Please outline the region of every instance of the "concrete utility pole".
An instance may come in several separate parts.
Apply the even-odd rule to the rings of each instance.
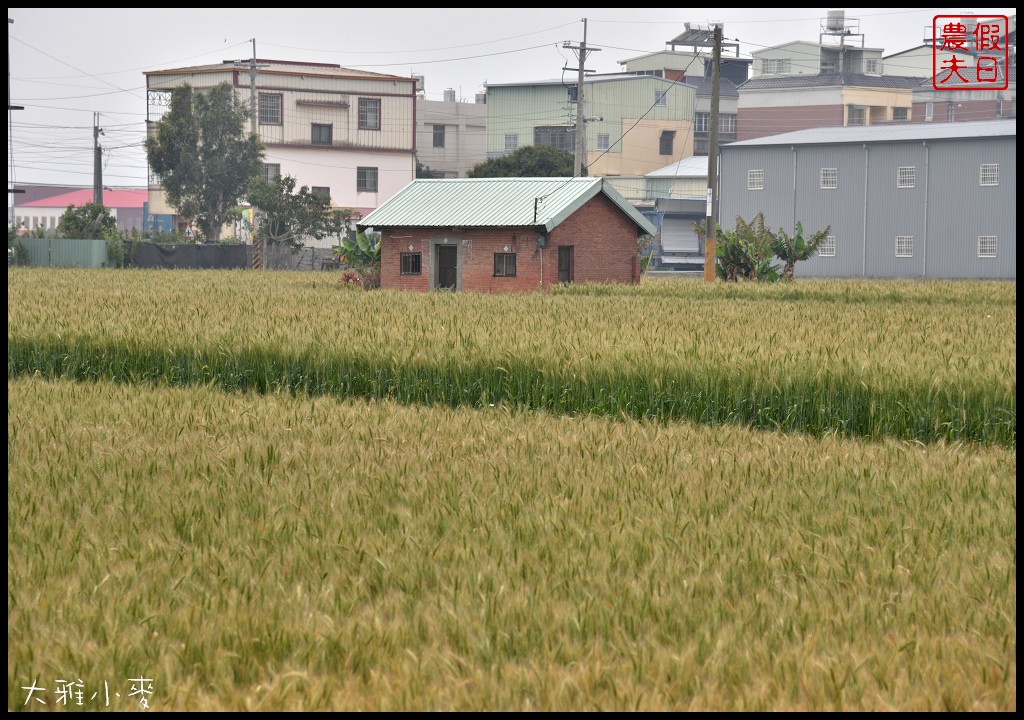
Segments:
[[[259,119],[258,96],[256,82],[260,67],[266,67],[257,64],[256,56],[255,39],[252,38],[252,56],[249,67],[250,83],[251,125],[251,133],[258,138],[258,123]],[[252,269],[260,269],[265,266],[263,260],[265,253],[261,242],[257,240],[257,231],[258,221],[256,209],[251,208],[252,260]]]
[[[10,42],[9,44],[9,60],[8,64],[9,70],[8,96],[9,126],[9,147],[10,177],[9,182],[13,185],[9,189],[9,193],[12,197],[9,213],[9,225],[13,228],[16,215],[15,211],[17,194],[23,194],[25,190],[12,187],[16,180],[13,150],[13,135],[10,129],[13,124],[13,117],[10,111],[17,110],[23,110],[24,106],[16,106],[11,104],[11,81]],[[9,25],[15,21],[12,18],[8,18]]]
[[[722,24],[715,24],[712,75],[712,97],[709,121],[710,127],[708,162],[708,174],[705,244],[704,278],[706,282],[714,282],[716,275],[716,230],[717,200],[716,194],[718,174],[717,167],[720,91],[720,72],[722,37]]]
[[[94,196],[93,203],[99,205],[103,206],[102,158],[102,149],[98,141],[99,136],[105,132],[99,127],[99,114],[97,111],[94,115]]]
[[[584,98],[584,91],[585,63],[588,53],[599,51],[599,49],[588,50],[586,45],[587,19],[583,17],[584,28],[583,41],[578,47],[564,42],[563,47],[578,51],[579,62],[578,67],[576,128],[574,162],[574,176],[579,177],[587,175],[585,163],[587,150],[586,137]]]

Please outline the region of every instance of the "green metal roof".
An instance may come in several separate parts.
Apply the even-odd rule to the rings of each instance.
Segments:
[[[642,233],[656,235],[657,229],[617,191],[601,177],[563,178],[494,178],[416,179],[357,223],[357,227],[375,229],[410,227],[468,228],[477,227],[544,227],[548,233],[598,194],[603,193],[637,224]]]

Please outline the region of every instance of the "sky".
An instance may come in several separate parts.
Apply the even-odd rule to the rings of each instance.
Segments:
[[[265,10],[248,7],[171,9],[66,8],[9,8],[9,104],[25,108],[8,112],[8,184],[93,185],[94,126],[101,127],[105,186],[145,188],[147,175],[144,145],[146,112],[145,72],[251,58],[254,44],[259,59],[336,63],[346,67],[402,76],[423,75],[426,99],[441,100],[447,88],[469,103],[488,84],[575,77],[579,61],[573,49],[585,39],[590,50],[585,67],[599,74],[619,71],[626,59],[668,48],[666,43],[684,31],[684,23],[723,23],[725,42],[739,42],[740,56],[750,58],[750,52],[795,40],[817,41],[829,9],[651,8],[611,9],[583,8],[508,8],[486,9],[434,8],[292,8]],[[1015,8],[845,9],[846,21],[866,47],[882,48],[889,54],[920,45],[936,14],[1015,15]]]

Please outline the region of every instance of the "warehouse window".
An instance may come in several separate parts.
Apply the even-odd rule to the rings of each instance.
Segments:
[[[765,184],[764,169],[755,169],[753,170],[748,170],[748,190],[764,190]]]
[[[608,133],[597,133],[597,150],[600,151],[608,150],[610,146],[610,137]]]
[[[997,236],[979,236],[977,253],[979,258],[997,258]]]
[[[515,151],[518,147],[518,134],[505,134],[504,139],[505,151]]]
[[[818,250],[818,254],[823,257],[834,257],[836,254],[836,235],[829,235],[820,243]]]
[[[898,258],[909,258],[913,257],[913,236],[896,236],[895,241],[895,256]]]
[[[838,185],[838,168],[821,168],[820,173],[820,189],[837,189]]]
[[[433,127],[433,147],[438,148],[445,148],[445,125],[441,124],[435,124]]]
[[[999,164],[981,164],[980,169],[980,186],[997,186],[999,183]]]
[[[901,189],[914,188],[916,184],[916,167],[912,166],[897,167],[897,187]]]
[[[667,90],[655,90],[655,103],[654,101],[655,106],[667,106]]]

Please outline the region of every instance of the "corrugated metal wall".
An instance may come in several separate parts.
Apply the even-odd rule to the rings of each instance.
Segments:
[[[38,267],[71,267],[94,268],[104,267],[107,263],[107,245],[105,240],[93,239],[36,238],[23,237],[18,240],[26,249],[30,265]]]
[[[837,241],[835,257],[817,256],[796,266],[798,276],[853,277],[1016,278],[1016,137],[993,137],[921,142],[882,142],[855,144],[775,146],[723,146],[721,157],[720,217],[723,228],[734,228],[736,214],[748,220],[762,210],[769,225],[792,231],[797,220],[802,222],[806,236],[830,224]],[[999,164],[999,185],[980,185],[981,163]],[[996,236],[995,258],[979,257],[978,236]],[[839,186],[833,190],[821,189],[821,168],[837,168]],[[764,191],[747,190],[747,170],[764,169]],[[913,236],[913,256],[896,257],[896,236]],[[897,188],[897,174],[900,167],[914,168],[914,187]]]

